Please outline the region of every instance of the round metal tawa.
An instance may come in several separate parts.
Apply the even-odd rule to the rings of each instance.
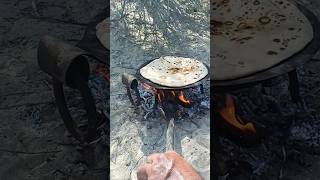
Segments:
[[[99,40],[96,35],[96,26],[102,21],[108,17],[110,17],[110,13],[109,6],[106,8],[99,14],[94,18],[93,22],[90,23],[87,28],[84,35],[80,41],[77,45],[78,47],[83,49],[87,51],[96,57],[100,62],[105,64],[109,66],[110,62],[109,61],[110,55],[109,50],[104,47]]]
[[[179,87],[175,87],[165,86],[155,83],[143,77],[140,73],[140,69],[142,68],[156,59],[159,59],[157,58],[156,58],[149,61],[148,61],[139,67],[137,71],[136,76],[139,81],[142,81],[153,87],[157,89],[170,90],[175,90],[186,89],[200,85],[206,79],[210,77],[209,75],[210,73],[208,73],[205,77],[198,81],[192,84],[184,86]],[[209,72],[209,67],[204,63],[203,63]]]
[[[212,88],[217,90],[222,89],[238,89],[243,87],[247,87],[261,82],[281,75],[292,71],[296,69],[297,67],[302,65],[309,61],[316,54],[320,47],[320,24],[318,18],[309,10],[305,7],[299,4],[296,5],[302,13],[308,18],[313,27],[314,36],[312,41],[304,48],[299,52],[282,62],[272,67],[262,71],[241,78],[230,80],[222,80],[220,81],[210,80]]]

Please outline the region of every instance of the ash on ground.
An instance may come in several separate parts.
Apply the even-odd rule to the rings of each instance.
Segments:
[[[0,161],[3,162],[0,168],[0,179],[78,179],[107,179],[107,159],[106,149],[98,148],[99,165],[93,169],[89,169],[84,162],[81,150],[74,139],[68,136],[67,132],[54,101],[51,78],[39,69],[37,62],[37,48],[40,38],[45,35],[50,35],[73,44],[77,43],[82,37],[87,25],[93,20],[95,16],[106,8],[106,2],[102,0],[89,1],[83,0],[72,1],[60,0],[50,1],[46,0],[38,1],[23,0],[15,1],[4,0],[0,2],[0,80],[0,115],[1,119],[0,126],[0,139],[1,143],[0,154]]]
[[[253,122],[258,126],[263,127],[267,132],[267,137],[259,144],[249,148],[238,144],[226,138],[220,138],[218,154],[220,171],[231,179],[247,179],[251,178],[262,179],[308,179],[315,180],[319,178],[320,140],[320,106],[318,85],[320,84],[320,67],[319,69],[320,61],[311,61],[304,66],[298,69],[298,73],[300,85],[301,95],[303,99],[303,103],[299,105],[292,102],[288,88],[289,82],[286,75],[273,79],[266,83],[232,93],[235,100],[235,105],[239,116],[246,121]]]

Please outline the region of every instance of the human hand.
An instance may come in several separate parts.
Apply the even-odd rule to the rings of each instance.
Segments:
[[[198,174],[180,155],[173,151],[168,151],[164,153],[159,153],[151,154],[147,159],[146,164],[141,165],[137,170],[137,174],[138,180],[200,180],[202,179]]]

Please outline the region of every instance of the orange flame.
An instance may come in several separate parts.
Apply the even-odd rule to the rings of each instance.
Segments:
[[[175,100],[179,102],[183,105],[187,107],[191,105],[192,101],[186,99],[184,94],[182,90],[180,90],[177,94],[176,91],[163,90],[154,88],[148,84],[146,83],[141,83],[144,88],[150,90],[154,93],[157,98],[159,103],[160,103],[166,100]]]
[[[255,126],[251,123],[244,123],[240,118],[236,116],[235,110],[235,106],[232,97],[229,95],[227,95],[226,98],[226,106],[218,111],[224,121],[235,128],[236,128],[245,133],[254,134],[256,134],[256,130]]]
[[[191,105],[191,101],[190,100],[186,100],[186,99],[182,90],[181,92],[180,90],[179,95],[178,97],[180,101],[186,105]]]
[[[179,91],[177,94],[175,91],[157,90],[156,94],[158,98],[158,102],[160,102],[160,103],[166,100],[174,100],[178,102],[179,103],[180,103],[185,106],[189,106],[191,105],[191,101],[186,99],[183,93],[183,91]]]
[[[141,83],[144,88],[146,89],[153,90],[153,88],[149,85],[146,83]]]
[[[161,90],[159,90],[155,93],[157,93],[158,101],[158,102],[162,102],[162,99],[165,98],[164,92]]]

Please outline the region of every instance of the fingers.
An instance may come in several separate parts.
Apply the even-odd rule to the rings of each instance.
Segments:
[[[148,180],[148,173],[150,173],[150,168],[151,170],[150,164],[146,164],[139,166],[137,169],[137,179],[140,180]]]
[[[145,164],[141,166],[137,169],[137,174],[138,180],[153,180],[151,179],[159,180],[163,179],[167,176],[173,165],[173,161],[168,159],[163,153],[156,153],[149,156],[148,156]]]
[[[138,180],[160,180],[165,179],[170,171],[172,172],[170,176],[171,178],[176,180],[180,179],[193,180],[200,180],[202,179],[198,174],[193,168],[192,166],[187,163],[188,162],[183,159],[184,158],[174,151],[168,151],[164,153],[159,153],[151,154],[151,155],[147,157],[146,164],[145,164],[141,166],[137,169],[137,174]]]
[[[168,173],[172,167],[173,165],[173,160],[168,159],[164,154],[160,154],[158,157],[158,167],[162,167],[162,169],[164,169],[166,173]]]

